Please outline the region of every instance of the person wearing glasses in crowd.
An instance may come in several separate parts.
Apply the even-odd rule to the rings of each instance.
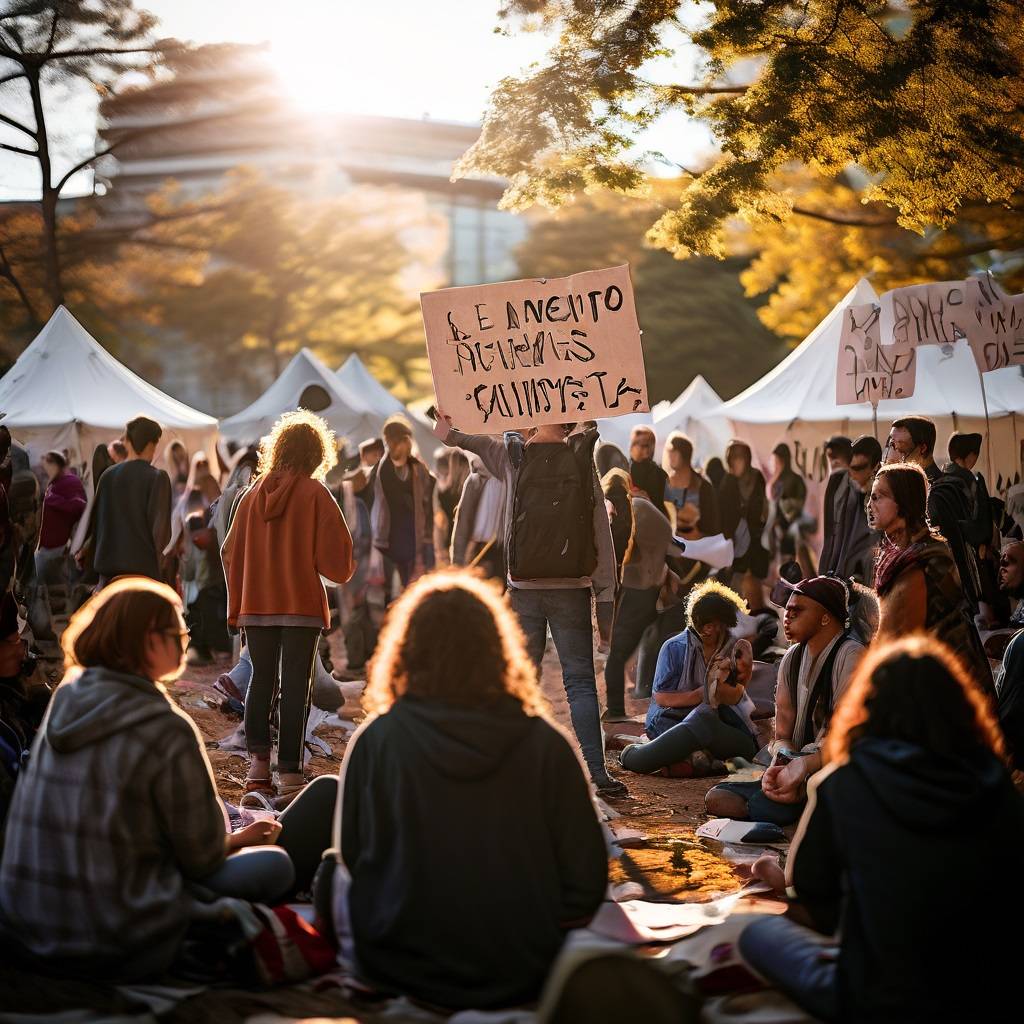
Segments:
[[[825,510],[825,535],[819,565],[821,574],[833,573],[847,579],[852,577],[863,583],[871,584],[878,537],[868,524],[866,500],[873,478],[881,463],[882,451],[878,441],[870,435],[865,435],[852,442],[848,467],[834,471],[827,487]]]

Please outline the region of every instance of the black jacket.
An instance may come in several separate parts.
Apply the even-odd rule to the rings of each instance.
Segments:
[[[140,575],[160,580],[163,549],[170,537],[171,525],[172,488],[167,473],[142,460],[133,459],[121,463],[105,471],[96,489],[92,536],[94,545],[93,562],[95,569],[102,577],[111,578],[122,575]]]
[[[607,850],[582,769],[565,737],[541,718],[527,716],[509,697],[499,707],[471,710],[405,696],[356,735],[346,753],[338,842],[342,860],[351,877],[347,898],[348,919],[360,972],[372,983],[448,1009],[508,1007],[536,999],[568,928],[586,923],[601,903],[607,884]]]
[[[790,855],[792,886],[822,932],[840,929],[839,998],[843,1020],[866,1022],[963,1020],[995,1021],[1019,1019],[1019,951],[1012,938],[1024,914],[1024,891],[1012,877],[1000,879],[997,866],[1024,844],[1024,800],[1015,790],[1003,765],[989,752],[979,752],[973,759],[939,756],[905,742],[868,737],[852,745],[849,762],[826,770],[815,782]]]

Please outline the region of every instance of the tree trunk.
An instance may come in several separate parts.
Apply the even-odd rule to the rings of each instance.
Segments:
[[[57,204],[59,196],[53,185],[51,159],[41,93],[40,70],[26,67],[36,126],[36,139],[41,177],[41,209],[43,224],[43,253],[46,287],[51,303],[50,313],[64,301],[58,245]]]

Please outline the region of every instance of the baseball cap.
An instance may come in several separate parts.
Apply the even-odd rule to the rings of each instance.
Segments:
[[[795,584],[780,580],[781,588],[790,594],[799,594],[818,603],[841,623],[845,623],[849,616],[847,588],[843,581],[833,576],[818,576],[801,580]]]

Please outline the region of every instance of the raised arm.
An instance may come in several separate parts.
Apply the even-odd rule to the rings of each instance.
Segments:
[[[450,447],[458,447],[477,455],[483,462],[488,471],[499,480],[505,479],[509,463],[504,441],[500,438],[487,435],[478,435],[463,433],[452,426],[451,417],[439,410],[433,428],[434,435],[443,443]]]

